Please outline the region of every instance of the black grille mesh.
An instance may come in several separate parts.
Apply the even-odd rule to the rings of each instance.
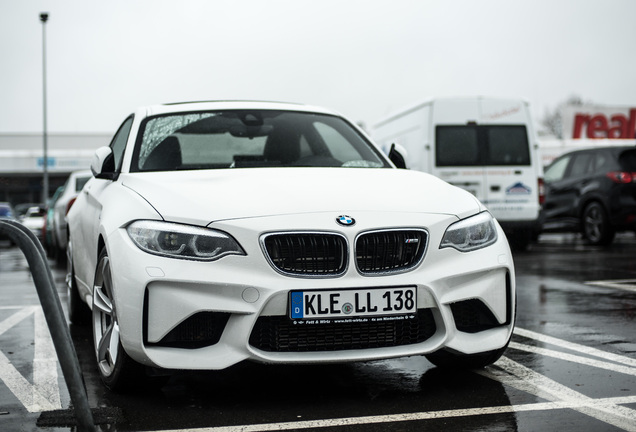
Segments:
[[[347,269],[347,244],[344,238],[336,234],[320,233],[287,233],[267,236],[264,241],[265,249],[271,263],[282,272],[290,274],[327,276],[340,275]],[[391,230],[368,232],[359,236],[356,242],[356,265],[361,274],[373,274],[407,270],[417,265],[423,257],[426,250],[428,236],[424,230]]]
[[[279,234],[267,236],[264,242],[267,253],[273,265],[281,271],[287,273],[303,275],[336,275],[341,274],[346,270],[347,256],[347,248],[345,239],[338,235],[322,233],[295,233],[293,234]]]
[[[259,318],[250,336],[250,345],[258,349],[269,352],[317,352],[375,348],[399,346],[423,342],[432,336],[436,330],[433,314],[430,309],[419,309],[415,318],[398,320],[359,322],[350,322],[312,325],[308,324],[298,325],[285,316],[264,316]]]
[[[415,230],[397,230],[393,231],[384,231],[372,232],[361,235],[356,242],[356,259],[358,270],[362,273],[378,273],[405,270],[417,265],[422,258],[426,249],[427,235],[425,231]]]

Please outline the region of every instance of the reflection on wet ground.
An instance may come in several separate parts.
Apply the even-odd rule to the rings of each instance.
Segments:
[[[376,431],[456,430],[469,431],[597,431],[636,430],[636,340],[633,334],[636,292],[627,285],[616,287],[612,280],[636,280],[636,237],[623,234],[611,248],[589,248],[577,236],[542,236],[540,244],[515,255],[518,302],[517,329],[506,355],[497,364],[478,373],[456,373],[434,368],[423,356],[353,364],[287,366],[244,363],[220,372],[174,372],[123,396],[106,390],[97,378],[90,327],[70,327],[84,374],[91,407],[117,409],[121,416],[111,420],[117,424],[100,426],[100,430],[119,431],[203,428],[207,431],[269,430]],[[37,350],[32,338],[38,324],[30,307],[37,302],[25,261],[13,249],[0,247],[0,331],[0,354],[5,355],[20,374],[35,383],[32,361]],[[8,391],[0,385],[0,404],[10,413],[0,418],[0,424],[17,421],[15,400],[3,406]],[[63,305],[66,301],[63,269],[53,270]],[[3,321],[21,311],[28,318],[2,330]],[[35,430],[35,414],[22,413],[27,430]],[[60,398],[63,407],[68,407],[69,396],[60,378]],[[213,429],[213,427],[212,426],[254,425],[252,429]],[[45,430],[68,431],[64,426]]]

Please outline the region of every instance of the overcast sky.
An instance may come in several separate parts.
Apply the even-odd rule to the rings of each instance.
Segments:
[[[0,132],[42,132],[42,28],[39,12],[49,12],[50,18],[46,25],[48,105],[48,131],[53,132],[113,132],[128,113],[140,105],[189,100],[242,99],[289,101],[329,107],[369,126],[395,110],[430,97],[476,95],[523,97],[529,101],[536,119],[573,94],[602,105],[636,106],[636,1],[632,0],[429,0],[321,0],[315,1],[291,0],[120,0],[98,1],[72,0],[0,0]]]

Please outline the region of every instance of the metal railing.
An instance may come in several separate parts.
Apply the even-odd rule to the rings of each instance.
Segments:
[[[6,220],[0,220],[0,234],[4,234],[21,249],[27,260],[54,345],[70,396],[77,421],[77,432],[95,432],[95,427],[92,412],[89,405],[85,386],[79,362],[55,285],[53,277],[43,248],[39,241],[31,231],[19,222]]]

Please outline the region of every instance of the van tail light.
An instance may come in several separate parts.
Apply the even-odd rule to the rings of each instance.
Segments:
[[[69,202],[66,207],[66,211],[65,214],[67,215],[72,206],[76,200],[76,196],[69,201]]]
[[[545,186],[543,178],[538,178],[538,195],[539,205],[543,205],[545,201]]]
[[[636,181],[636,173],[624,172],[612,171],[614,172],[607,172],[606,176],[616,183],[623,184],[627,184]]]

